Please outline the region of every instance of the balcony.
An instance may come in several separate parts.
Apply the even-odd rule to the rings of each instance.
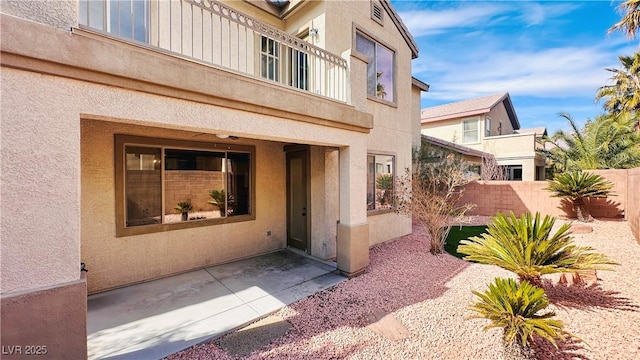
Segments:
[[[535,156],[535,150],[540,146],[536,140],[536,134],[532,133],[527,133],[519,134],[515,134],[499,135],[495,136],[485,137],[482,142],[482,149],[480,150],[491,152],[497,157],[507,157],[514,156],[518,157],[523,156]]]
[[[81,28],[183,58],[295,89],[346,103],[348,90],[346,60],[339,56],[328,52],[307,42],[213,0],[80,0],[79,22]]]

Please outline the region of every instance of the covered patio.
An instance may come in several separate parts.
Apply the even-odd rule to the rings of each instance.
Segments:
[[[321,261],[292,250],[286,249],[264,255],[113,290],[89,296],[88,301],[87,325],[88,359],[159,359],[190,346],[222,335],[265,316],[287,305],[346,280],[346,278],[338,274],[335,263]]]

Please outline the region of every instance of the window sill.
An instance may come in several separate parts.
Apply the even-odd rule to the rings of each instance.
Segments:
[[[367,210],[367,216],[373,216],[385,214],[393,213],[395,212],[395,208],[391,208],[389,209],[383,209]]]
[[[367,94],[368,101],[369,100],[374,101],[391,107],[395,108],[399,107],[397,105],[397,103],[389,101]]]
[[[184,229],[188,229],[200,227],[219,225],[255,220],[255,215],[238,215],[230,217],[200,220],[190,220],[181,222],[162,224],[144,225],[131,227],[119,228],[116,229],[116,237],[122,237],[140,235],[162,232]]]

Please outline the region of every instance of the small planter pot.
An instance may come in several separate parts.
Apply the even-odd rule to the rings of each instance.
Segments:
[[[182,212],[182,221],[188,221],[188,212]]]

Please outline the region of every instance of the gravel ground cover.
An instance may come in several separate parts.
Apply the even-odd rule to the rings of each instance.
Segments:
[[[413,234],[371,248],[371,263],[366,273],[280,310],[273,315],[291,322],[292,328],[286,335],[266,346],[256,350],[244,358],[254,359],[502,359],[501,331],[497,329],[481,330],[488,322],[482,319],[467,319],[474,313],[468,309],[473,297],[471,290],[483,291],[494,277],[514,277],[511,273],[494,266],[471,264],[447,254],[436,256],[429,254],[427,235],[416,225]],[[592,246],[620,263],[615,272],[598,271],[598,283],[589,285],[564,285],[546,280],[546,289],[558,319],[564,322],[566,329],[585,342],[571,340],[560,343],[558,350],[541,341],[534,344],[539,359],[559,360],[570,359],[640,359],[640,245],[634,240],[627,222],[595,220],[592,233],[575,235],[576,244]],[[370,316],[374,311],[390,313],[409,331],[409,338],[392,341],[367,328]],[[232,359],[214,340],[172,355],[167,359]],[[472,217],[465,224],[486,224],[487,217]]]

